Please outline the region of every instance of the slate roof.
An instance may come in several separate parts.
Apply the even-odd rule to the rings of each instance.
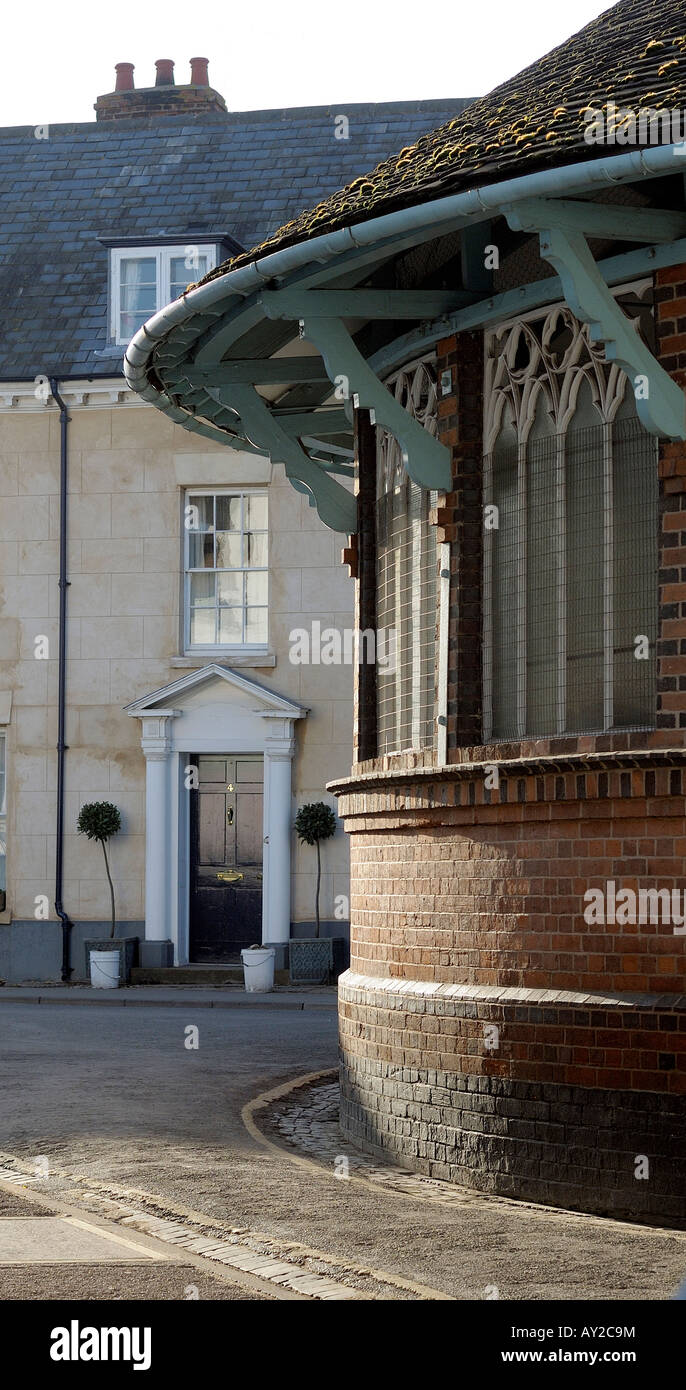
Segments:
[[[0,380],[32,379],[38,373],[77,377],[119,374],[124,348],[107,347],[108,249],[98,238],[176,236],[184,244],[195,234],[224,235],[244,247],[263,239],[314,200],[464,108],[466,98],[402,103],[359,104],[208,115],[147,118],[50,126],[48,139],[37,139],[32,126],[0,129]],[[334,139],[335,119],[342,112],[349,118],[349,140]]]
[[[276,234],[216,271],[214,275],[289,245],[358,222],[471,187],[547,167],[624,151],[627,146],[586,144],[584,114],[587,108],[605,109],[610,101],[625,109],[655,108],[686,109],[686,12],[683,0],[622,0],[561,45],[487,95],[471,103],[466,111],[417,141],[284,226]]]

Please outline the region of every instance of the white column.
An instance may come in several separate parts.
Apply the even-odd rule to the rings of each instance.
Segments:
[[[170,802],[169,769],[170,741],[166,732],[167,718],[155,718],[143,719],[142,748],[146,758],[146,879],[145,902],[145,941],[169,941],[171,935],[168,890],[170,871],[168,859]]]
[[[266,745],[264,763],[265,795],[265,828],[263,898],[263,942],[272,944],[288,942],[290,937],[291,896],[291,768],[294,744],[289,740],[276,749]]]

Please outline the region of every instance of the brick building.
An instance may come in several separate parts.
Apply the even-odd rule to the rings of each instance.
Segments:
[[[396,661],[357,667],[353,772],[333,785],[351,840],[351,969],[340,981],[343,1128],[352,1140],[421,1171],[486,1191],[651,1222],[686,1223],[684,900],[686,731],[686,213],[684,205],[686,76],[682,8],[675,0],[622,0],[565,44],[437,130],[225,266],[137,334],[127,353],[129,381],[144,397],[193,428],[214,401],[213,421],[235,448],[246,429],[310,494],[328,525],[351,518],[346,560],[355,576],[358,627],[395,633]],[[307,414],[307,435],[347,422],[356,457],[357,513],[281,430],[284,405]],[[325,386],[288,373],[276,401],[263,391],[275,350],[294,361],[296,351],[329,375]],[[251,393],[234,387],[232,359],[254,358]]]

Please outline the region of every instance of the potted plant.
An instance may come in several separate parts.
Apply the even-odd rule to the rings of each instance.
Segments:
[[[316,847],[317,857],[317,869],[315,901],[316,932],[314,938],[291,938],[289,956],[290,979],[292,983],[324,983],[330,979],[333,965],[333,946],[330,938],[320,939],[321,842],[333,836],[336,830],[336,818],[331,808],[325,802],[307,803],[299,809],[295,822],[295,829],[301,843]]]
[[[90,972],[91,985],[96,988],[117,988],[122,980],[126,981],[138,938],[121,938],[115,942],[116,920],[115,897],[107,851],[107,842],[121,829],[121,814],[114,804],[107,802],[93,802],[82,805],[77,822],[78,832],[101,844],[110,891],[111,905],[111,927],[108,939],[86,940],[85,946]]]

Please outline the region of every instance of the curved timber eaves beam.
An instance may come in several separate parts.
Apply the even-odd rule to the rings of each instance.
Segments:
[[[564,296],[558,274],[545,279],[531,283],[484,298],[475,304],[401,335],[376,351],[368,360],[379,376],[384,376],[404,363],[425,353],[440,339],[503,321],[554,302]],[[616,285],[653,273],[656,269],[686,263],[686,238],[665,245],[645,247],[603,259],[595,264],[607,285]]]
[[[355,497],[317,462],[308,457],[296,439],[288,436],[274,417],[265,401],[251,384],[237,385],[218,389],[215,397],[240,415],[241,426],[247,437],[260,451],[269,455],[274,462],[283,463],[288,478],[298,490],[308,492],[321,520],[332,530],[345,534],[354,534],[357,529],[357,506]]]
[[[607,360],[616,362],[627,375],[634,391],[638,417],[650,433],[673,439],[686,439],[686,398],[681,388],[660,364],[638,334],[611,293],[595,262],[583,232],[555,225],[554,213],[551,209],[549,225],[537,226],[542,256],[551,263],[559,275],[567,304],[578,319],[588,325],[591,340],[604,343]],[[508,207],[505,211],[509,224],[516,230],[529,229],[531,220]]]
[[[420,424],[389,391],[376,375],[357,347],[341,319],[324,317],[308,317],[302,320],[302,330],[305,337],[317,347],[327,366],[331,383],[340,385],[348,398],[357,398],[358,406],[374,411],[376,423],[389,431],[399,443],[408,475],[419,486],[436,491],[449,491],[452,483],[450,452]]]

